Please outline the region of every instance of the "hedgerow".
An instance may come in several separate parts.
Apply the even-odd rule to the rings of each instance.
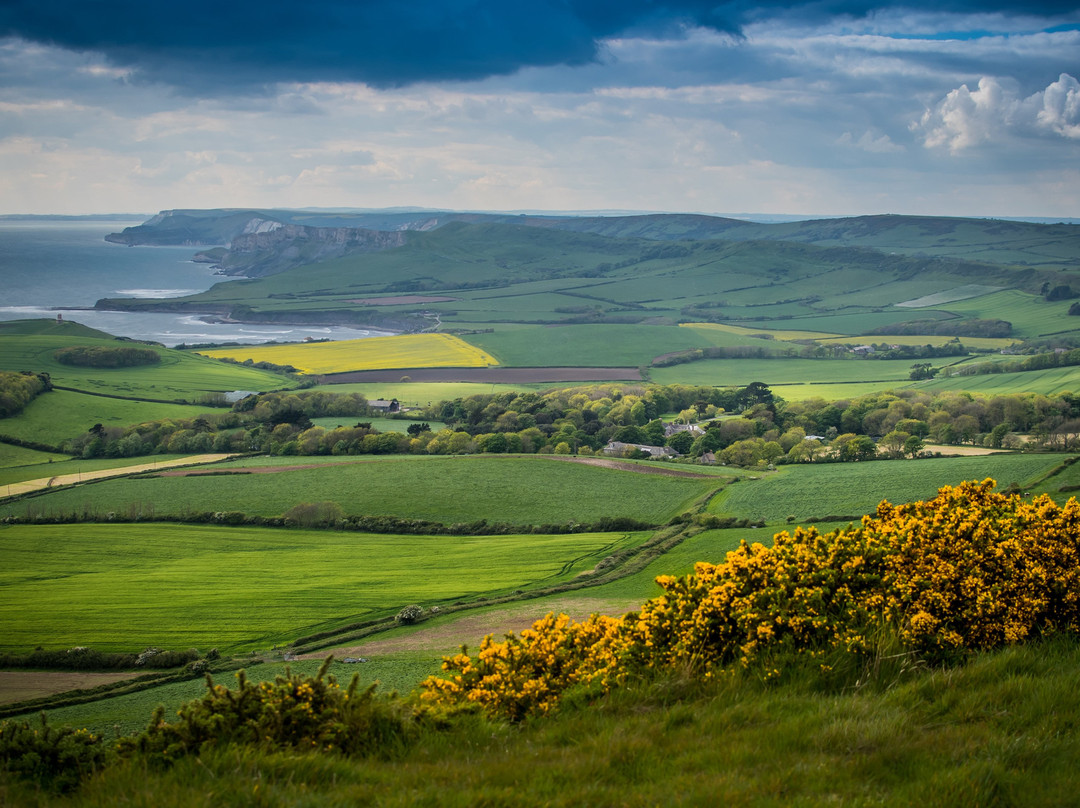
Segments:
[[[426,679],[422,699],[430,705],[478,704],[491,714],[514,719],[551,711],[569,686],[589,682],[609,688],[631,677],[663,670],[688,670],[706,679],[744,669],[762,670],[764,678],[779,677],[788,663],[808,660],[827,673],[838,659],[870,664],[882,633],[892,635],[906,651],[933,665],[957,661],[968,651],[993,648],[1057,632],[1080,630],[1080,506],[1074,498],[1060,507],[1044,494],[1027,503],[1018,496],[993,493],[993,479],[942,488],[935,499],[894,506],[885,501],[859,524],[822,535],[814,527],[776,534],[773,547],[743,542],[722,564],[698,563],[692,575],[656,579],[666,593],[619,619],[595,616],[582,624],[551,614],[520,635],[508,634],[502,642],[487,637],[475,657],[463,652],[443,660],[447,676]]]

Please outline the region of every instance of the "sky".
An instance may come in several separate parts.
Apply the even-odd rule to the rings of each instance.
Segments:
[[[119,0],[1,0],[0,5],[0,213],[154,213],[163,209],[237,207],[420,207],[459,210],[651,211],[815,215],[905,214],[1080,218],[1080,2],[918,0],[902,5],[826,0],[794,3],[685,0],[265,0],[191,0],[180,5]]]

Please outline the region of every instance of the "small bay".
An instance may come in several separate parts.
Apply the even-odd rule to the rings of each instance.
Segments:
[[[261,343],[271,341],[300,341],[306,337],[340,340],[382,335],[386,332],[337,326],[309,326],[208,323],[191,314],[99,311],[89,307],[103,297],[176,297],[203,291],[224,280],[209,265],[191,261],[197,247],[129,247],[108,243],[103,237],[131,225],[133,221],[0,221],[0,320],[63,317],[118,336],[157,341],[168,346],[214,342]]]

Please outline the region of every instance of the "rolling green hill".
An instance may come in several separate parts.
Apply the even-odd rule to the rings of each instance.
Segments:
[[[964,260],[942,252],[939,258],[913,249],[910,254],[851,246],[821,245],[781,239],[744,241],[708,240],[663,242],[523,225],[453,222],[431,232],[408,232],[403,247],[375,252],[360,252],[295,268],[266,277],[222,283],[202,294],[162,301],[102,301],[99,305],[117,308],[215,311],[246,319],[373,323],[398,321],[416,329],[442,326],[493,327],[509,323],[671,324],[687,320],[783,324],[856,335],[898,321],[964,317],[955,306],[896,306],[932,294],[963,288],[966,295],[986,295],[1000,289],[1023,289],[1036,294],[1044,283],[1058,284],[1061,267],[1022,267]],[[1045,325],[1045,330],[1071,328],[1063,307]]]

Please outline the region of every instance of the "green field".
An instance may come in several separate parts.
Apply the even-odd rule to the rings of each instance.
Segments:
[[[8,444],[0,443],[0,469],[11,469],[19,467],[38,465],[69,459],[66,455],[40,451]]]
[[[101,650],[140,650],[150,644],[173,649],[192,647],[240,650],[287,642],[299,635],[393,614],[409,603],[431,605],[570,580],[619,548],[642,542],[646,535],[622,533],[469,537],[373,535],[349,532],[157,524],[121,525],[87,524],[52,526],[11,526],[0,528],[0,546],[5,563],[0,574],[0,619],[6,627],[0,649],[27,651],[37,645],[55,649],[87,644]]]
[[[812,464],[784,467],[757,480],[747,480],[728,487],[710,502],[709,511],[765,520],[771,526],[783,525],[789,515],[795,516],[797,523],[806,524],[825,516],[857,516],[872,512],[884,498],[895,504],[933,497],[939,487],[971,480],[995,479],[1000,490],[1014,482],[1023,485],[1037,478],[1062,462],[1062,455],[1030,454],[999,454],[983,456],[829,464]]]
[[[300,502],[329,500],[337,502],[348,515],[391,516],[422,519],[451,524],[485,520],[515,524],[564,524],[568,522],[592,522],[604,516],[624,516],[653,523],[665,522],[718,484],[714,480],[660,476],[608,469],[532,456],[473,456],[403,458],[324,464],[318,468],[254,475],[164,477],[109,480],[45,494],[0,507],[0,514],[99,512],[152,509],[158,516],[190,512],[235,511],[274,517]],[[286,458],[299,466],[320,462],[321,458]],[[229,469],[229,464],[214,465],[215,472]]]
[[[1080,390],[1080,367],[1074,366],[1041,370],[1010,373],[963,376],[939,377],[927,382],[920,382],[913,386],[930,391],[963,390],[996,395],[1029,392],[1051,395],[1056,393],[1076,391]]]
[[[110,347],[131,344],[113,339],[90,337],[76,323],[51,323],[52,328],[44,330],[31,325],[19,330],[19,321],[0,331],[0,370],[48,372],[54,384],[97,393],[171,401],[175,400],[194,401],[211,392],[226,392],[236,390],[271,390],[292,387],[296,384],[280,375],[253,368],[222,363],[189,353],[151,346],[162,357],[159,364],[125,368],[94,368],[63,365],[52,356],[57,349],[72,345]],[[21,333],[36,328],[39,333]]]
[[[1080,318],[1070,317],[1067,312],[1071,304],[1067,301],[1048,302],[1039,296],[1015,290],[1007,290],[990,295],[947,304],[946,308],[964,316],[985,319],[1001,319],[1012,323],[1014,336],[1032,338],[1069,331],[1080,331]]]
[[[894,386],[904,386],[909,382],[912,360],[840,359],[714,359],[652,369],[652,380],[658,384],[672,384],[677,383],[716,386],[738,386],[760,381],[772,386],[801,385],[817,389],[812,395],[832,398],[829,385],[836,383],[884,383]],[[783,397],[787,394],[782,386],[776,392]]]
[[[495,606],[481,606],[466,612],[431,618],[420,626],[396,628],[378,635],[375,640],[389,640],[403,636],[415,637],[417,649],[407,653],[383,653],[365,656],[369,661],[359,666],[340,663],[340,654],[330,670],[344,682],[356,671],[364,683],[379,680],[381,693],[396,689],[405,693],[412,691],[427,675],[438,672],[442,655],[456,651],[458,643],[449,638],[441,644],[426,637],[430,630],[439,629],[440,635],[457,636],[471,647],[478,645],[483,632],[458,635],[440,628],[464,620],[472,621],[484,616],[491,632],[500,635],[511,628],[506,615],[515,614],[526,605],[534,615],[565,611],[570,597],[574,604],[593,603],[597,612],[612,613],[611,604],[625,604],[626,610],[662,593],[654,579],[661,574],[683,574],[691,572],[696,561],[719,561],[743,539],[760,540],[761,530],[712,530],[692,536],[638,572],[602,585],[566,594],[552,595],[517,603]],[[140,730],[157,704],[165,704],[168,715],[184,702],[202,695],[205,686],[201,678],[80,705],[47,711],[51,722],[89,728],[94,731],[111,733],[116,725],[123,732]],[[250,677],[257,680],[271,679],[283,670],[284,663],[264,663],[260,661],[246,668]],[[296,672],[313,674],[321,662],[300,660],[288,664]],[[222,683],[231,684],[231,675],[216,677]]]
[[[406,433],[410,425],[423,422],[385,417],[362,417],[345,418],[338,416],[311,418],[312,424],[329,430],[341,426],[351,426],[358,422],[370,423],[374,429],[380,432],[391,432]],[[447,427],[443,422],[432,420],[427,420],[422,423],[428,423],[432,430],[436,432]]]
[[[470,335],[465,339],[497,357],[502,365],[528,367],[636,367],[650,364],[653,359],[663,354],[713,346],[737,346],[769,347],[769,343],[760,339],[717,331],[695,330],[676,326],[612,325],[589,324],[500,330],[487,334]]]
[[[193,418],[211,409],[201,406],[127,400],[60,390],[54,390],[37,396],[19,415],[0,420],[0,433],[25,441],[51,445],[59,444],[63,440],[75,438],[99,423],[107,427],[121,427],[161,419]]]

